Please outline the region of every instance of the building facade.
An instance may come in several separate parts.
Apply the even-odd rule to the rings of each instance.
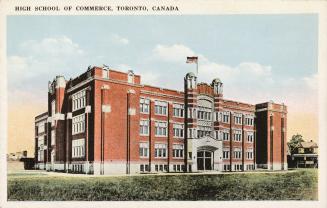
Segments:
[[[67,80],[62,76],[58,76],[49,84],[48,97],[48,111],[36,117],[35,122],[35,158],[39,169],[101,175],[106,174],[123,174],[153,172],[188,172],[211,171],[249,171],[254,170],[258,167],[274,170],[287,170],[286,155],[286,123],[287,111],[286,106],[272,103],[272,102],[255,105],[228,100],[223,97],[223,83],[218,79],[214,79],[210,85],[205,83],[197,83],[197,77],[192,73],[188,73],[184,79],[184,92],[141,84],[141,77],[130,71],[126,73],[102,67],[89,67],[87,71],[74,79]]]
[[[298,168],[298,167],[307,168],[318,168],[318,147],[317,143],[311,140],[308,142],[304,142],[306,141],[301,142],[298,147],[293,154],[289,155],[289,162],[291,166]]]

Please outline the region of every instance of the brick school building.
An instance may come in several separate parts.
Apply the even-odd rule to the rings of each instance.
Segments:
[[[142,84],[140,75],[135,75],[133,71],[123,72],[110,69],[106,67],[89,67],[87,71],[75,78],[67,80],[62,76],[55,77],[48,87],[48,111],[35,117],[35,156],[37,168],[52,171],[59,171],[100,175],[107,174],[125,174],[155,172],[190,172],[213,171],[251,171],[261,168],[272,170],[287,170],[286,141],[287,125],[287,107],[283,104],[268,102],[254,105],[225,99],[223,95],[223,82],[219,79],[213,79],[211,84],[203,83],[197,83],[197,77],[192,73],[188,73],[184,78],[184,91],[173,90]]]

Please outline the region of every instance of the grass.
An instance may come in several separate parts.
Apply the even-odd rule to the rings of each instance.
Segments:
[[[45,200],[49,201],[54,200],[78,200],[85,201],[94,200],[98,201],[117,200],[123,201],[128,200],[235,200],[317,200],[318,184],[318,171],[311,169],[303,169],[290,172],[274,173],[230,174],[208,175],[158,175],[111,177],[73,177],[32,175],[22,176],[8,175],[8,200],[14,201],[25,200],[41,201]]]

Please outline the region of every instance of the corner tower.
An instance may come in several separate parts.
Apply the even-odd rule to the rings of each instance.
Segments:
[[[64,129],[65,125],[65,99],[66,79],[62,76],[57,76],[52,82],[49,82],[48,101],[48,130],[49,128],[48,135],[48,161],[49,161],[47,169],[54,170],[62,170],[66,169],[65,164],[66,160],[65,155],[66,155],[65,142],[65,133]]]
[[[184,172],[188,172],[187,171],[191,172],[192,162],[192,148],[188,146],[188,139],[196,138],[197,136],[197,93],[197,78],[194,73],[190,72],[188,73],[187,73],[184,79],[184,100],[185,112],[184,127],[185,125],[184,132],[184,145],[185,149],[184,154],[184,161],[185,165]]]

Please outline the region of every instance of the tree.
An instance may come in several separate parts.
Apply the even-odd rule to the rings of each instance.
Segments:
[[[297,135],[293,135],[290,141],[287,143],[289,148],[290,153],[292,154],[296,153],[297,148],[299,147],[301,142],[304,142],[303,136],[299,134],[295,134]]]

